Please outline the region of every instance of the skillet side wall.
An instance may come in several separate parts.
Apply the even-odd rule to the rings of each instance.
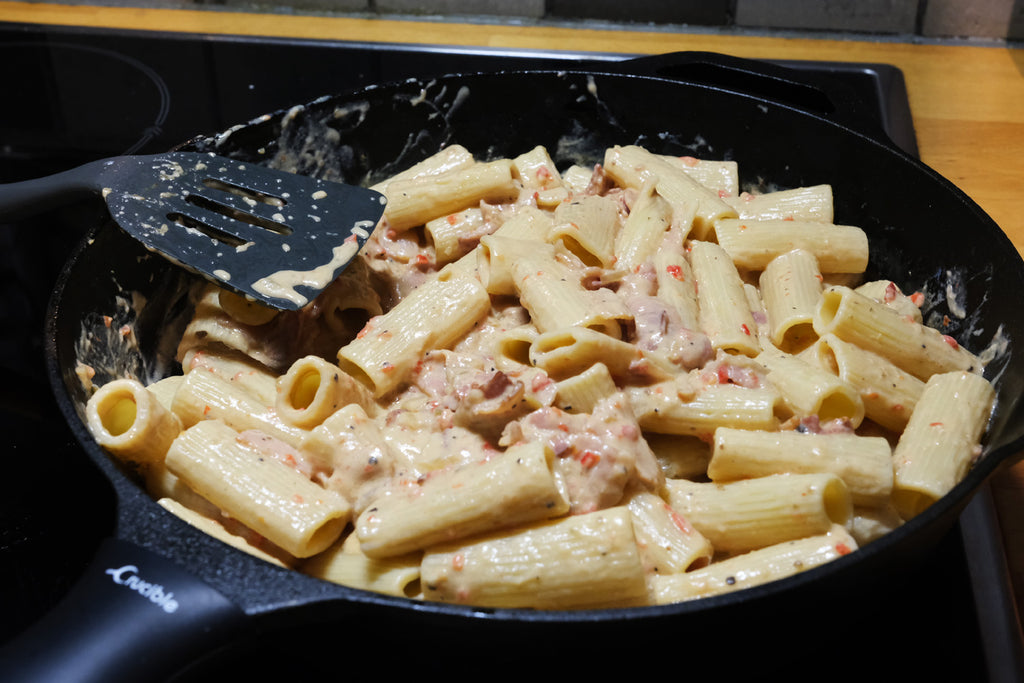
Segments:
[[[940,313],[949,271],[968,284],[962,305],[971,315],[960,326],[982,348],[1000,322],[1011,339],[1019,339],[1021,322],[1015,316],[1010,295],[1022,289],[1021,262],[1000,232],[972,204],[888,146],[775,103],[700,86],[629,76],[542,73],[463,76],[373,88],[356,95],[323,99],[218,136],[192,141],[188,147],[272,164],[287,169],[350,182],[370,182],[408,166],[449,144],[460,143],[482,158],[517,155],[542,143],[562,165],[599,162],[606,146],[640,143],[659,153],[737,160],[744,184],[761,189],[828,183],[835,189],[837,222],[857,225],[868,231],[873,246],[872,275],[892,278],[909,292],[926,286]],[[102,263],[80,261],[60,310],[56,344],[62,382],[78,410],[86,397],[73,371],[81,319],[110,311],[111,293],[135,288],[149,299],[138,328],[145,369],[169,367],[155,358],[167,352],[160,302],[180,302],[176,270],[126,241],[109,225],[96,235],[111,246]],[[878,571],[914,561],[954,523],[969,490],[979,484],[984,471],[962,487],[958,499],[943,502],[914,529],[901,529],[894,541],[771,588],[750,591],[710,603],[741,610],[749,598],[798,587],[813,595],[834,588],[850,589],[861,570]],[[1020,424],[1015,424],[1016,398],[1008,387],[1020,386],[1023,371],[1014,346],[994,367],[1002,374],[1001,406],[992,441],[1002,444],[1019,439]],[[237,587],[237,579],[215,571],[217,586],[252,612],[268,612],[276,606],[311,604],[324,595],[276,597]],[[126,354],[113,364],[137,365],[139,354],[129,346],[116,346]],[[250,584],[264,590],[283,583],[275,572]],[[651,611],[659,617],[696,611],[693,606]],[[91,290],[81,285],[104,273],[110,284]],[[837,584],[815,585],[815,577],[846,577]],[[93,444],[86,444],[93,458],[106,458]],[[337,590],[330,600],[344,599],[347,593]],[[300,579],[295,589],[300,594],[308,584]],[[182,311],[175,304],[172,327]],[[166,533],[178,534],[181,528],[172,524]]]

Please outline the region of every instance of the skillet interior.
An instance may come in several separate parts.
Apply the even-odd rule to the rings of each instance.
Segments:
[[[78,418],[86,395],[74,370],[77,359],[117,372],[130,367],[144,375],[172,371],[162,344],[180,317],[180,272],[142,249],[110,224],[100,226],[70,264],[56,292],[50,318],[51,372],[59,401],[78,438],[115,485],[119,499],[118,535],[160,552],[188,567],[251,614],[284,619],[337,619],[340,614],[370,614],[385,621],[394,614],[457,626],[467,618],[497,624],[591,625],[606,622],[634,627],[671,621],[675,629],[708,628],[712,621],[735,624],[735,615],[795,602],[810,605],[824,594],[856,594],[882,573],[909,566],[949,528],[971,493],[994,468],[1019,450],[1024,429],[1017,387],[1021,386],[1024,362],[1015,342],[1024,332],[1012,295],[1024,286],[1024,267],[1014,247],[985,214],[949,183],[887,143],[865,136],[818,113],[806,113],[765,97],[754,97],[706,86],[650,77],[562,72],[456,75],[378,87],[281,112],[216,136],[194,140],[185,146],[349,182],[368,182],[416,162],[450,143],[460,143],[482,158],[515,155],[543,143],[561,164],[597,161],[608,145],[638,143],[658,152],[738,160],[743,181],[749,188],[832,183],[836,198],[836,220],[865,228],[872,241],[871,275],[891,278],[907,291],[926,291],[930,316],[950,315],[946,288],[957,294],[954,309],[968,312],[963,319],[951,314],[950,331],[975,352],[1006,339],[988,372],[999,381],[998,404],[985,459],[954,492],[897,532],[825,567],[780,582],[730,595],[667,607],[575,613],[467,609],[412,603],[337,587],[265,565],[194,532],[162,511],[92,441]],[[94,320],[83,336],[82,320],[120,310],[137,325],[138,348],[107,337]],[[144,307],[116,303],[130,291],[145,294]]]

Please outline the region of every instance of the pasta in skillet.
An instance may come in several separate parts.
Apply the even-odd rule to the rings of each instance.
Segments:
[[[792,575],[849,553],[920,512],[955,485],[977,456],[995,395],[977,356],[922,323],[918,309],[889,281],[856,282],[869,258],[863,229],[833,223],[832,189],[826,184],[755,194],[740,191],[737,163],[660,155],[636,146],[611,147],[593,168],[558,169],[545,148],[537,147],[516,158],[480,161],[457,145],[377,185],[390,203],[357,262],[316,300],[297,312],[262,311],[207,283],[196,286],[194,315],[177,348],[183,374],[146,387],[128,378],[101,387],[87,405],[88,426],[101,445],[142,472],[150,492],[169,510],[240,549],[328,581],[409,598],[498,607],[577,609],[664,604],[732,591]]]

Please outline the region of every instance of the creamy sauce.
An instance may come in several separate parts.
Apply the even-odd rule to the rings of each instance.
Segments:
[[[251,284],[253,289],[266,297],[284,299],[302,306],[308,303],[308,298],[297,291],[297,287],[306,286],[319,290],[324,288],[334,279],[337,269],[354,258],[359,250],[359,244],[354,235],[333,249],[331,260],[307,271],[289,270],[278,271]]]

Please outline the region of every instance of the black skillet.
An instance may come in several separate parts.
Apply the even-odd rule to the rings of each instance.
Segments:
[[[893,279],[907,291],[926,291],[928,318],[951,320],[945,330],[975,352],[999,348],[987,371],[998,384],[998,402],[983,458],[964,481],[938,503],[899,530],[847,557],[789,579],[724,596],[664,607],[574,612],[485,609],[422,603],[336,586],[263,563],[190,528],[155,504],[91,439],[80,418],[86,394],[75,371],[78,358],[98,368],[97,383],[127,370],[148,378],[175,371],[167,349],[185,317],[181,272],[146,252],[110,224],[98,225],[72,256],[54,292],[47,323],[48,367],[59,404],[77,438],[114,488],[118,506],[114,533],[64,604],[7,647],[2,662],[29,680],[160,680],[233,640],[302,625],[338,632],[338,652],[298,652],[296,657],[338,656],[340,670],[351,670],[348,651],[392,657],[376,667],[429,668],[430,661],[528,663],[537,647],[599,655],[609,647],[650,662],[681,642],[707,658],[736,653],[737,642],[748,648],[786,613],[818,613],[824,601],[835,611],[856,614],[871,591],[894,576],[911,574],[954,523],[971,496],[996,469],[1017,459],[1024,442],[1020,397],[1024,360],[1016,342],[1024,333],[1015,294],[1024,290],[1024,266],[1014,246],[988,217],[957,188],[892,144],[839,86],[769,65],[716,55],[684,53],[597,67],[600,71],[550,71],[467,74],[390,84],[322,99],[183,146],[351,183],[366,183],[416,162],[448,144],[460,143],[481,157],[512,156],[543,143],[562,165],[596,162],[611,144],[642,144],[658,152],[737,160],[747,186],[796,186],[829,182],[835,190],[837,221],[862,226],[872,239],[871,275]],[[103,332],[102,315],[135,325],[138,347],[127,347]],[[147,303],[136,311],[125,292],[144,293]],[[957,294],[952,308],[945,299],[947,288]]]

